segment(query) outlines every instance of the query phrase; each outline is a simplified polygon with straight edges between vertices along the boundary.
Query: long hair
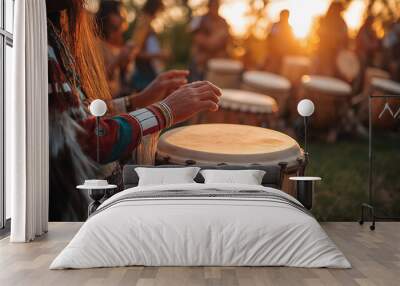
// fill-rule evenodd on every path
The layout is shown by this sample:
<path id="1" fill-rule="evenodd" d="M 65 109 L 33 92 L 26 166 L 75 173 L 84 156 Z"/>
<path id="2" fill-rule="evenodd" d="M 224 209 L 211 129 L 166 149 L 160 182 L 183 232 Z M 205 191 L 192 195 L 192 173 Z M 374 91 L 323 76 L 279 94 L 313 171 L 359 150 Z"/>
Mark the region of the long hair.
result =
<path id="1" fill-rule="evenodd" d="M 94 20 L 94 16 L 90 14 L 84 7 L 85 0 L 72 0 L 68 8 L 62 12 L 60 21 L 61 35 L 65 42 L 68 46 L 74 58 L 76 71 L 80 78 L 81 87 L 90 101 L 96 99 L 110 100 L 111 96 L 107 82 L 103 58 L 98 48 L 99 42 L 96 24 Z"/>

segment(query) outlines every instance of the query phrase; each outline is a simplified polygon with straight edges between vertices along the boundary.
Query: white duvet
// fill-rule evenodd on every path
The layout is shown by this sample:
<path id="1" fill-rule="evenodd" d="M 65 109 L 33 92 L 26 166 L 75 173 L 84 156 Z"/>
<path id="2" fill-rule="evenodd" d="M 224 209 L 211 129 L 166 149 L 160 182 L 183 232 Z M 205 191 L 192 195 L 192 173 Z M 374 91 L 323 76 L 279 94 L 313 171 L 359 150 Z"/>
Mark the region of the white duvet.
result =
<path id="1" fill-rule="evenodd" d="M 220 190 L 260 190 L 284 196 L 297 203 L 294 198 L 278 190 L 261 186 L 217 184 L 181 184 L 172 185 L 137 187 L 126 190 L 110 198 L 99 207 L 104 209 L 87 220 L 68 245 L 51 264 L 50 269 L 108 267 L 135 265 L 158 266 L 278 266 L 350 268 L 350 264 L 313 217 L 288 204 L 251 198 L 187 198 L 157 198 L 116 202 L 120 198 L 134 192 L 177 190 L 202 190 L 212 188 Z"/>

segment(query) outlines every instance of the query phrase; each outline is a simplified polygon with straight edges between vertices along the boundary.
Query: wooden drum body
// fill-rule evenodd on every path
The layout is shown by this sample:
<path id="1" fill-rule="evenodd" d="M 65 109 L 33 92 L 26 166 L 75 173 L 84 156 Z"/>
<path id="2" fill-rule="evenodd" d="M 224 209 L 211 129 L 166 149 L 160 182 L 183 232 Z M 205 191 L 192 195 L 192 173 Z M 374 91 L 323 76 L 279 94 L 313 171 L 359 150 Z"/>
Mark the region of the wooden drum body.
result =
<path id="1" fill-rule="evenodd" d="M 265 95 L 247 91 L 230 89 L 223 89 L 219 104 L 221 108 L 216 112 L 207 112 L 200 115 L 199 123 L 221 123 L 242 124 L 258 126 L 270 126 L 273 120 L 272 120 L 278 111 L 278 107 L 276 101 L 271 97 Z"/>
<path id="2" fill-rule="evenodd" d="M 303 153 L 297 142 L 289 136 L 279 132 L 263 128 L 245 125 L 223 124 L 200 124 L 183 127 L 173 129 L 163 134 L 160 138 L 157 151 L 157 160 L 162 163 L 176 164 L 181 165 L 219 165 L 223 164 L 232 165 L 241 165 L 245 166 L 256 164 L 267 166 L 281 166 L 282 170 L 283 182 L 282 189 L 292 195 L 296 195 L 292 184 L 288 179 L 290 176 L 297 175 L 304 170 L 305 162 Z"/>
<path id="3" fill-rule="evenodd" d="M 212 59 L 208 61 L 207 66 L 206 80 L 207 80 L 213 83 L 217 86 L 221 88 L 239 88 L 239 86 L 243 69 L 243 64 L 239 61 L 228 59 L 224 59 Z"/>
<path id="4" fill-rule="evenodd" d="M 302 87 L 299 96 L 300 99 L 305 98 L 312 100 L 315 105 L 315 111 L 311 125 L 316 128 L 323 129 L 337 125 L 345 111 L 347 110 L 348 104 L 352 90 L 350 85 L 341 80 L 329 77 L 312 75 L 310 76 L 304 76 L 302 79 Z"/>
<path id="5" fill-rule="evenodd" d="M 291 83 L 285 78 L 281 76 L 274 74 L 266 72 L 256 71 L 248 71 L 243 74 L 243 81 L 241 87 L 242 89 L 259 93 L 273 97 L 277 101 L 279 109 L 279 114 L 284 114 L 287 109 L 287 105 L 290 94 L 291 87 Z"/>

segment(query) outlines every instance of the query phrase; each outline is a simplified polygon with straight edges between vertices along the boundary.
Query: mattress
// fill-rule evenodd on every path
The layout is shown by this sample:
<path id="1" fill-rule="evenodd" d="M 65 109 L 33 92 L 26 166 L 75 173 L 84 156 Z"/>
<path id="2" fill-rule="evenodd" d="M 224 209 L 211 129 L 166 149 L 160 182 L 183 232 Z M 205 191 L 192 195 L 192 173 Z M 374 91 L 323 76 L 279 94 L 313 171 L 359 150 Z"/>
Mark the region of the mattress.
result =
<path id="1" fill-rule="evenodd" d="M 311 267 L 350 268 L 350 264 L 312 215 L 295 199 L 279 190 L 262 186 L 229 184 L 194 184 L 144 186 L 128 189 L 115 195 L 104 202 L 99 208 L 83 225 L 75 236 L 50 265 L 50 269 L 113 267 L 138 265 L 151 266 L 276 266 Z"/>

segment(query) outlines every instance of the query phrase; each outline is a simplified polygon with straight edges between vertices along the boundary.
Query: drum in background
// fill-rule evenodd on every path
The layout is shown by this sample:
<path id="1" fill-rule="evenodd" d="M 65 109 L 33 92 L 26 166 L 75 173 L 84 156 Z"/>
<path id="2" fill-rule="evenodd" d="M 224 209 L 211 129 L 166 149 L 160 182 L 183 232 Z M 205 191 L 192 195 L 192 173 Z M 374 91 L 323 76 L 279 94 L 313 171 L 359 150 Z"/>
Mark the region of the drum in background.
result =
<path id="1" fill-rule="evenodd" d="M 348 82 L 352 82 L 356 79 L 360 72 L 361 68 L 360 62 L 355 52 L 348 50 L 343 50 L 341 51 L 340 51 L 336 59 L 336 64 L 337 70 L 339 74 L 344 80 Z"/>
<path id="2" fill-rule="evenodd" d="M 376 68 L 369 68 L 371 67 L 367 68 L 364 75 L 363 93 L 365 96 L 369 96 L 368 95 L 371 90 L 372 86 L 372 81 L 375 77 L 376 78 L 390 79 L 390 75 L 389 72 Z"/>
<path id="3" fill-rule="evenodd" d="M 302 77 L 302 87 L 300 91 L 299 98 L 307 98 L 313 101 L 315 105 L 315 111 L 311 125 L 316 128 L 322 129 L 338 125 L 342 115 L 347 111 L 349 98 L 352 92 L 351 86 L 347 83 L 341 80 L 335 78 L 313 75 L 307 75 Z"/>
<path id="4" fill-rule="evenodd" d="M 378 99 L 373 99 L 371 107 L 371 112 L 372 124 L 381 128 L 386 129 L 391 129 L 395 127 L 398 122 L 400 118 L 400 113 L 397 114 L 398 118 L 393 118 L 400 109 L 400 99 L 380 98 Z M 371 88 L 372 96 L 387 95 L 400 95 L 400 83 L 388 79 L 380 78 L 373 78 L 371 82 Z M 386 108 L 390 108 L 391 112 L 388 110 L 384 110 L 386 105 Z"/>
<path id="5" fill-rule="evenodd" d="M 195 164 L 200 165 L 218 165 L 222 164 L 247 166 L 245 165 L 257 164 L 270 166 L 277 165 L 284 166 L 285 173 L 282 189 L 291 195 L 295 195 L 293 185 L 287 178 L 304 170 L 304 155 L 300 147 L 296 141 L 290 137 L 282 133 L 272 130 L 253 126 L 228 124 L 200 124 L 176 128 L 171 130 L 163 134 L 160 138 L 157 151 L 157 160 L 162 163 L 185 165 Z"/>
<path id="6" fill-rule="evenodd" d="M 297 97 L 298 93 L 297 92 L 298 87 L 301 85 L 301 78 L 305 75 L 309 74 L 311 69 L 311 61 L 309 58 L 301 56 L 286 56 L 283 61 L 281 75 L 288 79 L 291 82 L 292 86 L 291 99 L 288 103 L 288 107 L 290 114 L 296 118 L 298 117 L 297 110 L 297 104 L 299 100 Z"/>
<path id="7" fill-rule="evenodd" d="M 377 78 L 390 79 L 390 74 L 383 70 L 376 68 L 367 68 L 364 74 L 363 84 L 363 88 L 361 93 L 352 100 L 354 105 L 357 105 L 357 119 L 361 122 L 366 126 L 368 126 L 369 114 L 369 103 L 368 98 L 370 93 L 374 92 L 372 85 L 372 79 Z M 374 99 L 374 104 L 380 105 L 378 103 L 383 101 L 380 99 Z M 373 117 L 372 120 L 374 125 L 378 123 L 377 121 L 377 117 Z M 373 106 L 373 109 L 377 108 Z"/>
<path id="8" fill-rule="evenodd" d="M 281 73 L 282 76 L 286 78 L 291 82 L 292 86 L 298 86 L 301 82 L 302 75 L 303 76 L 309 74 L 311 66 L 311 61 L 309 58 L 300 56 L 288 56 L 284 58 Z"/>
<path id="9" fill-rule="evenodd" d="M 219 104 L 221 108 L 216 112 L 207 112 L 200 115 L 198 123 L 222 123 L 243 124 L 267 127 L 272 123 L 271 118 L 274 118 L 278 111 L 277 103 L 274 98 L 261 94 L 248 91 L 229 89 L 223 89 Z"/>
<path id="10" fill-rule="evenodd" d="M 273 97 L 277 101 L 279 109 L 279 114 L 283 114 L 286 112 L 287 108 L 288 99 L 290 95 L 291 85 L 288 79 L 278 75 L 272 73 L 259 71 L 248 71 L 243 74 L 243 82 L 241 88 L 245 90 L 256 92 L 267 95 Z"/>
<path id="11" fill-rule="evenodd" d="M 217 86 L 221 88 L 238 88 L 241 80 L 241 76 L 243 69 L 243 64 L 239 61 L 228 59 L 219 58 L 221 59 L 210 59 L 207 64 L 207 68 L 206 79 L 207 80 L 213 83 Z"/>

